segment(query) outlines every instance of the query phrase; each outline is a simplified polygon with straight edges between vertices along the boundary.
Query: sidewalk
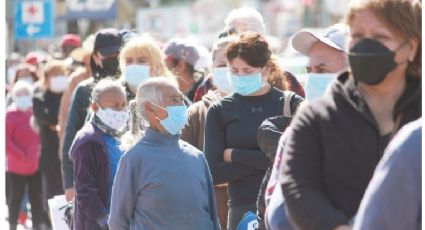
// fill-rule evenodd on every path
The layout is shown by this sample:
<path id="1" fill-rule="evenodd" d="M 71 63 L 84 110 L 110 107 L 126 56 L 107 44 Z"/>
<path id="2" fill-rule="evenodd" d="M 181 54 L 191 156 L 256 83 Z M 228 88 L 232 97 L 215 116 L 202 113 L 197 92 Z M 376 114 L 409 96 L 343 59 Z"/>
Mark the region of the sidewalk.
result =
<path id="1" fill-rule="evenodd" d="M 0 213 L 2 214 L 1 216 L 0 223 L 1 229 L 8 230 L 9 228 L 9 224 L 7 219 L 6 219 L 8 215 L 8 210 L 6 205 L 0 205 Z M 29 228 L 26 228 L 22 225 L 18 225 L 17 230 L 27 230 L 32 229 L 32 221 L 27 219 L 27 227 Z"/>

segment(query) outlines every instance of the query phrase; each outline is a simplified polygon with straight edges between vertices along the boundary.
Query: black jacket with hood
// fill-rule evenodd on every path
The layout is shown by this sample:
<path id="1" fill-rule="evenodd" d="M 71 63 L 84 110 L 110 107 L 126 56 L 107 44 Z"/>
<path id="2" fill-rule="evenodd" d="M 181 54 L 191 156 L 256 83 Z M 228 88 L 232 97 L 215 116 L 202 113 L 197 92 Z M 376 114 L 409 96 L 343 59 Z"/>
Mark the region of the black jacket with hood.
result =
<path id="1" fill-rule="evenodd" d="M 296 115 L 291 124 L 291 128 L 286 145 L 286 151 L 283 160 L 283 174 L 282 189 L 289 213 L 290 218 L 298 229 L 307 229 L 330 230 L 339 225 L 348 224 L 350 220 L 356 213 L 367 186 L 390 138 L 391 134 L 381 135 L 377 123 L 368 107 L 356 87 L 354 80 L 349 78 L 349 73 L 346 72 L 339 76 L 337 81 L 332 85 L 330 97 L 326 99 L 322 98 L 305 105 Z M 394 121 L 401 114 L 401 121 L 397 130 L 405 124 L 421 117 L 421 78 L 407 77 L 406 88 L 394 109 Z"/>

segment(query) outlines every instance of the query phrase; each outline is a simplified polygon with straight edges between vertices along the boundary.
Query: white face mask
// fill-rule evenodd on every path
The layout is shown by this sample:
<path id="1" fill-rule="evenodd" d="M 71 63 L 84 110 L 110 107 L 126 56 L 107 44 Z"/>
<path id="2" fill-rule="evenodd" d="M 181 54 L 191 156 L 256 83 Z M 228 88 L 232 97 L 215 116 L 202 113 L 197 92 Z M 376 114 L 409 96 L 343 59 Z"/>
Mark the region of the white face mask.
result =
<path id="1" fill-rule="evenodd" d="M 338 73 L 308 73 L 306 78 L 305 89 L 306 100 L 310 101 L 324 96 L 327 89 L 332 81 L 337 77 Z"/>
<path id="2" fill-rule="evenodd" d="M 23 81 L 29 83 L 31 86 L 33 83 L 33 78 L 30 76 L 25 76 L 21 77 L 17 80 L 19 81 Z"/>
<path id="3" fill-rule="evenodd" d="M 96 113 L 97 116 L 104 124 L 117 131 L 121 131 L 125 126 L 128 120 L 128 112 L 124 110 L 125 111 L 116 111 L 110 108 L 102 109 L 99 105 L 99 109 Z"/>
<path id="4" fill-rule="evenodd" d="M 31 108 L 33 104 L 32 103 L 32 97 L 28 95 L 24 95 L 22 96 L 18 96 L 14 98 L 14 102 L 18 110 L 25 111 Z"/>
<path id="5" fill-rule="evenodd" d="M 52 92 L 56 93 L 60 93 L 64 92 L 67 88 L 69 83 L 68 84 L 68 79 L 67 77 L 63 75 L 58 75 L 60 76 L 52 76 L 50 79 L 50 83 L 49 88 Z"/>

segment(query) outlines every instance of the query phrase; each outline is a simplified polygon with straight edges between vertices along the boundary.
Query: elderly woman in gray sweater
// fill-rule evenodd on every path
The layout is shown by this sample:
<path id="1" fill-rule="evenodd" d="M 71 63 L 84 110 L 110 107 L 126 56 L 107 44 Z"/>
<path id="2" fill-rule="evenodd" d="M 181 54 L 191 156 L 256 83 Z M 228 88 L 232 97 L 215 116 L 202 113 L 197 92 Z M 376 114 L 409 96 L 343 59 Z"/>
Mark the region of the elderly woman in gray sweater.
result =
<path id="1" fill-rule="evenodd" d="M 187 121 L 187 109 L 183 102 L 183 97 L 178 88 L 178 84 L 174 79 L 162 77 L 150 78 L 139 87 L 136 98 L 137 110 L 145 121 L 147 126 L 141 139 L 123 155 L 120 161 L 114 183 L 112 195 L 111 210 L 108 223 L 111 230 L 132 229 L 183 229 L 187 230 L 210 229 L 216 230 L 220 228 L 217 215 L 212 180 L 207 163 L 201 151 L 180 139 L 180 132 Z"/>

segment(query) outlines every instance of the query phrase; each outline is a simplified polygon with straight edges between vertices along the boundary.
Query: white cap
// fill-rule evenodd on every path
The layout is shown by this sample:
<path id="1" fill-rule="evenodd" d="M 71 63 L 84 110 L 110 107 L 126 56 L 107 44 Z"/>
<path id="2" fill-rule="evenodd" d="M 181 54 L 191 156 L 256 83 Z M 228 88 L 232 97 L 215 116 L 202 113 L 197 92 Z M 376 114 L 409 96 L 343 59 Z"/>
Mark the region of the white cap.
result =
<path id="1" fill-rule="evenodd" d="M 292 45 L 294 49 L 303 54 L 307 56 L 311 48 L 315 43 L 319 41 L 331 47 L 344 52 L 345 42 L 345 38 L 347 30 L 347 25 L 340 23 L 338 23 L 326 29 L 323 34 L 319 34 L 306 30 L 302 30 L 296 33 L 292 39 Z"/>

